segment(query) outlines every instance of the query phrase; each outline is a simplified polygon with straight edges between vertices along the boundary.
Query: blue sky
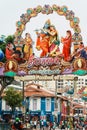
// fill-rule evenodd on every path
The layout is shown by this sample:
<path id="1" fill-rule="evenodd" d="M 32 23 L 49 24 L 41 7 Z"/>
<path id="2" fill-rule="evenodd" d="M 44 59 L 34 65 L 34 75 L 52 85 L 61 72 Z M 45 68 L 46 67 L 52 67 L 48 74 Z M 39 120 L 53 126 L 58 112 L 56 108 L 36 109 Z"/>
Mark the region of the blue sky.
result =
<path id="1" fill-rule="evenodd" d="M 75 16 L 76 16 L 80 18 L 80 25 L 82 32 L 83 40 L 86 46 L 87 42 L 87 0 L 0 0 L 0 35 L 2 34 L 6 35 L 6 36 L 10 34 L 14 34 L 16 29 L 16 21 L 20 20 L 20 18 L 21 14 L 25 13 L 27 9 L 31 7 L 31 8 L 38 7 L 36 6 L 40 5 L 44 6 L 43 5 L 47 4 L 51 5 L 56 4 L 60 6 L 66 5 L 67 6 L 69 10 L 73 10 L 75 12 Z M 57 14 L 54 13 L 50 15 L 46 15 L 40 14 L 36 17 L 31 19 L 29 23 L 27 23 L 25 31 L 23 33 L 23 37 L 25 33 L 26 32 L 30 32 L 33 38 L 35 39 L 35 34 L 34 30 L 43 27 L 44 23 L 48 18 L 51 19 L 51 23 L 55 25 L 57 30 L 58 30 L 59 34 L 60 37 L 65 35 L 65 31 L 68 29 L 71 29 L 69 30 L 73 31 L 70 27 L 69 22 L 62 16 L 57 15 Z"/>

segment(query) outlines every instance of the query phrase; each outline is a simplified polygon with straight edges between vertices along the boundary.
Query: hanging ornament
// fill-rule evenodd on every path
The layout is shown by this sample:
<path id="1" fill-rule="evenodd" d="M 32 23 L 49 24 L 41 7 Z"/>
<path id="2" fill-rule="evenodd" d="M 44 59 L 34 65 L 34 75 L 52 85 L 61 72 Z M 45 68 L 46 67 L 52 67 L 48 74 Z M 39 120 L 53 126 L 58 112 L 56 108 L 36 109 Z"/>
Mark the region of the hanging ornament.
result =
<path id="1" fill-rule="evenodd" d="M 42 8 L 39 4 L 36 9 L 37 13 L 40 13 L 42 9 Z"/>
<path id="2" fill-rule="evenodd" d="M 16 24 L 18 27 L 21 26 L 22 22 L 21 24 L 21 21 L 18 21 Z"/>
<path id="3" fill-rule="evenodd" d="M 79 23 L 79 18 L 75 17 L 73 19 L 74 24 L 75 23 Z"/>
<path id="4" fill-rule="evenodd" d="M 29 16 L 32 12 L 32 9 L 30 8 L 28 10 L 27 8 L 27 13 Z"/>
<path id="5" fill-rule="evenodd" d="M 64 6 L 63 5 L 62 10 L 65 14 L 67 12 L 67 8 L 68 7 Z"/>

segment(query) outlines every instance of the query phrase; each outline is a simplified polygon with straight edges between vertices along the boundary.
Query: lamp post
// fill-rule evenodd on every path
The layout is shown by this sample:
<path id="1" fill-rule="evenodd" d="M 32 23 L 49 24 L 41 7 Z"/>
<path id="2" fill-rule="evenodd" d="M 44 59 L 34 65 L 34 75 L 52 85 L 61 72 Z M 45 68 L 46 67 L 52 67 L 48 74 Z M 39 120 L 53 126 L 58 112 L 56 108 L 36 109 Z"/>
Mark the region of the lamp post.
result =
<path id="1" fill-rule="evenodd" d="M 25 98 L 24 91 L 25 93 L 24 88 L 24 84 L 25 82 L 22 77 L 21 82 L 22 89 L 23 101 L 22 100 L 23 110 L 24 118 L 23 122 L 25 123 Z"/>
<path id="2" fill-rule="evenodd" d="M 78 77 L 74 77 L 74 95 L 76 98 L 77 94 L 77 85 Z"/>
<path id="3" fill-rule="evenodd" d="M 55 82 L 55 111 L 57 108 L 57 79 Z"/>
<path id="4" fill-rule="evenodd" d="M 23 114 L 25 112 L 24 109 L 25 102 L 23 101 L 25 101 L 24 98 L 24 81 L 22 79 L 21 83 L 22 81 L 22 90 L 23 102 Z"/>

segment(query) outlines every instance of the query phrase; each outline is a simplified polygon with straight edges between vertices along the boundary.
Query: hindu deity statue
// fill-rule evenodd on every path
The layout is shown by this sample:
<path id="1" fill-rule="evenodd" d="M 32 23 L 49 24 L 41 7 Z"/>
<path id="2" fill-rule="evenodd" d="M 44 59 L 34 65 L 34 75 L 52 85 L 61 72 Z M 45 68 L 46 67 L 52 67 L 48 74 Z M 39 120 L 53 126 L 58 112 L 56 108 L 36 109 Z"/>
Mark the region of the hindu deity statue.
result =
<path id="1" fill-rule="evenodd" d="M 40 55 L 40 57 L 53 56 L 58 56 L 56 55 L 60 54 L 59 45 L 60 42 L 58 37 L 58 33 L 54 25 L 52 25 L 49 19 L 45 22 L 45 23 L 43 28 L 42 28 L 40 33 L 36 32 L 37 36 L 36 48 L 39 50 L 43 50 L 42 51 Z"/>

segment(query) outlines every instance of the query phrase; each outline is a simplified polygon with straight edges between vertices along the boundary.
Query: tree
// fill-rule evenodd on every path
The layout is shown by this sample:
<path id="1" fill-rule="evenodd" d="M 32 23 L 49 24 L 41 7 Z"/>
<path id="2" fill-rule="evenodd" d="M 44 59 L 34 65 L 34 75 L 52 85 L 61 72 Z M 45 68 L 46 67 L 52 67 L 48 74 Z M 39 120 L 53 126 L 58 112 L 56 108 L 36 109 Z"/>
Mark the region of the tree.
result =
<path id="1" fill-rule="evenodd" d="M 17 90 L 16 90 L 12 87 L 8 88 L 5 92 L 5 94 L 4 99 L 11 108 L 12 110 L 13 113 L 16 107 L 20 107 L 22 104 L 23 97 L 21 92 Z"/>
<path id="2" fill-rule="evenodd" d="M 0 77 L 0 83 L 1 87 L 0 94 L 0 99 L 1 97 L 1 96 L 5 88 L 13 82 L 14 78 L 14 77 L 1 76 Z"/>
<path id="3" fill-rule="evenodd" d="M 13 43 L 14 41 L 14 37 L 15 39 L 14 35 L 10 35 L 6 37 L 5 40 L 6 43 L 10 42 Z"/>
<path id="4" fill-rule="evenodd" d="M 14 37 L 15 39 L 14 35 L 10 35 L 6 37 L 5 37 L 2 41 L 0 36 L 0 49 L 4 52 L 5 52 L 6 44 L 9 42 L 13 43 L 14 41 Z"/>

